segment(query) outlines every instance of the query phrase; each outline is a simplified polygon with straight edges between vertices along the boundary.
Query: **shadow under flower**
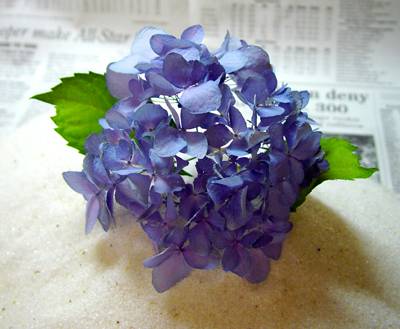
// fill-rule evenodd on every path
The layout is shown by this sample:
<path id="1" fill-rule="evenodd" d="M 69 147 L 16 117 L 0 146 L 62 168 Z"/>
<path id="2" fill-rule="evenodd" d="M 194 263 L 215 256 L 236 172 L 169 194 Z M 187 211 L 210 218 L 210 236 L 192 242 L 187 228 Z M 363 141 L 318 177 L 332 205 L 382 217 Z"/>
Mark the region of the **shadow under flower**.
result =
<path id="1" fill-rule="evenodd" d="M 146 239 L 144 234 L 132 220 L 126 220 L 122 225 L 99 241 L 96 254 L 100 267 L 122 265 L 130 280 L 124 284 L 127 290 L 134 296 L 150 303 L 149 311 L 165 316 L 165 321 L 175 328 L 206 329 L 257 329 L 272 328 L 349 327 L 349 322 L 353 323 L 350 327 L 363 327 L 346 304 L 341 301 L 338 291 L 382 299 L 383 292 L 377 281 L 361 242 L 347 221 L 316 199 L 308 197 L 307 202 L 291 218 L 295 226 L 285 243 L 281 259 L 273 263 L 268 279 L 261 284 L 253 285 L 230 273 L 226 273 L 219 269 L 208 271 L 193 271 L 191 276 L 163 294 L 159 294 L 150 288 L 151 272 L 142 265 L 143 260 L 152 254 L 151 245 Z M 111 244 L 113 252 L 108 250 Z"/>
<path id="2" fill-rule="evenodd" d="M 211 328 L 215 329 L 222 328 L 238 329 L 247 328 L 257 329 L 266 328 L 308 328 L 318 326 L 330 328 L 342 325 L 347 328 L 351 322 L 358 322 L 351 313 L 334 293 L 338 289 L 343 291 L 359 293 L 379 299 L 383 293 L 376 283 L 375 276 L 369 265 L 367 256 L 363 251 L 361 243 L 347 222 L 326 206 L 315 199 L 309 198 L 305 206 L 301 207 L 296 214 L 291 214 L 294 227 L 285 244 L 281 259 L 273 264 L 270 275 L 266 281 L 258 285 L 252 285 L 231 274 L 223 273 L 220 269 L 211 272 L 195 271 L 190 279 L 167 292 L 164 296 L 166 310 L 176 322 L 176 327 L 199 329 Z"/>

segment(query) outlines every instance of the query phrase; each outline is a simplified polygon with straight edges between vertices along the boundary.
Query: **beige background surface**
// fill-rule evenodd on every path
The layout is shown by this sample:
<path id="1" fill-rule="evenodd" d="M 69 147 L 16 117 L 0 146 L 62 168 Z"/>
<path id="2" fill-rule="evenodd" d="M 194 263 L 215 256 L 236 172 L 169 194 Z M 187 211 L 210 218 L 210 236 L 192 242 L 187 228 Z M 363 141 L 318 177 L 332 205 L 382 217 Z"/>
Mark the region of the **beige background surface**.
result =
<path id="1" fill-rule="evenodd" d="M 400 199 L 371 181 L 341 182 L 329 182 L 319 187 L 293 217 L 294 227 L 285 246 L 281 260 L 274 263 L 268 281 L 258 285 L 250 285 L 234 275 L 224 273 L 220 270 L 198 271 L 169 291 L 160 295 L 151 287 L 151 271 L 142 267 L 142 261 L 151 254 L 151 248 L 143 233 L 127 214 L 120 210 L 118 228 L 108 233 L 103 233 L 98 225 L 90 236 L 84 236 L 84 201 L 80 196 L 69 189 L 61 178 L 61 171 L 80 169 L 82 158 L 75 150 L 63 146 L 64 142 L 52 129 L 49 118 L 39 118 L 12 135 L 0 141 L 1 160 L 0 219 L 0 328 L 123 328 L 146 329 L 154 328 L 233 329 L 296 328 L 400 328 Z"/>

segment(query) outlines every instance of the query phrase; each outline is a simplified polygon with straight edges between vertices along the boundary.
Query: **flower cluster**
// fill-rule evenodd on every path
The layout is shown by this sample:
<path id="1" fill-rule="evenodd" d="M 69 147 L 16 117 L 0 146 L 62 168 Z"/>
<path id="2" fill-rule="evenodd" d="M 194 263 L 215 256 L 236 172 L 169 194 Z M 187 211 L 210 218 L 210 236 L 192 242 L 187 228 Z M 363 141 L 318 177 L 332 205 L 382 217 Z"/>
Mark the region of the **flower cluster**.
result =
<path id="1" fill-rule="evenodd" d="M 163 292 L 188 275 L 194 269 L 209 269 L 221 265 L 223 270 L 235 273 L 253 283 L 261 282 L 267 277 L 271 259 L 279 259 L 283 242 L 292 225 L 289 220 L 290 211 L 301 189 L 328 167 L 320 146 L 321 134 L 310 127 L 311 121 L 303 111 L 310 96 L 306 91 L 295 92 L 285 85 L 279 88 L 267 53 L 259 47 L 248 44 L 227 34 L 221 46 L 213 53 L 202 43 L 204 35 L 202 26 L 196 25 L 186 28 L 178 39 L 157 28 L 147 27 L 138 32 L 129 56 L 108 66 L 106 76 L 109 92 L 119 100 L 100 121 L 103 131 L 88 137 L 85 147 L 86 151 L 82 172 L 65 172 L 64 177 L 71 188 L 82 194 L 87 201 L 86 232 L 90 231 L 98 220 L 106 232 L 114 222 L 113 209 L 114 201 L 129 209 L 153 243 L 156 255 L 144 261 L 145 266 L 153 269 L 153 285 L 157 291 Z"/>

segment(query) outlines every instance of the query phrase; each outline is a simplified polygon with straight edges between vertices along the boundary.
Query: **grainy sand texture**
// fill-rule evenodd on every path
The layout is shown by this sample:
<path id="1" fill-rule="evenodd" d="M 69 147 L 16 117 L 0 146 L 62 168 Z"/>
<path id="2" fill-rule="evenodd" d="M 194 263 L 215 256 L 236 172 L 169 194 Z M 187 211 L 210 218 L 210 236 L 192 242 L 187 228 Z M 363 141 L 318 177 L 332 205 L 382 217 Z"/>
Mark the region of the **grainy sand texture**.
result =
<path id="1" fill-rule="evenodd" d="M 194 271 L 190 277 L 163 294 L 158 294 L 151 285 L 151 270 L 142 267 L 143 260 L 152 254 L 152 248 L 144 234 L 127 213 L 119 208 L 118 227 L 108 233 L 103 233 L 98 225 L 88 237 L 84 233 L 84 202 L 81 196 L 70 190 L 62 179 L 61 172 L 68 170 L 80 170 L 82 158 L 75 150 L 64 146 L 64 141 L 53 131 L 49 119 L 44 117 L 29 123 L 14 134 L 1 140 L 0 237 L 0 329 L 46 328 L 106 329 L 117 328 L 148 329 L 203 329 L 336 328 L 400 328 L 400 199 L 372 181 L 328 182 L 317 188 L 293 217 L 294 228 L 285 245 L 281 260 L 273 263 L 270 275 L 266 282 L 252 286 L 235 275 L 224 273 L 221 269 L 210 271 Z"/>

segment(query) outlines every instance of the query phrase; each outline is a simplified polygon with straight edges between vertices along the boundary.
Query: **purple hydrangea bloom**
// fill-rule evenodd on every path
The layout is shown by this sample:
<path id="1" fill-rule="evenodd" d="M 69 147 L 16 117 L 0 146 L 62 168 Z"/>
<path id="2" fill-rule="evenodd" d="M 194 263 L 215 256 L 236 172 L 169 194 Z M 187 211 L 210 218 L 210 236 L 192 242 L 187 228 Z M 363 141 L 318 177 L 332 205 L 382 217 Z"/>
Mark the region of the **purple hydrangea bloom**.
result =
<path id="1" fill-rule="evenodd" d="M 86 154 L 82 172 L 65 172 L 64 178 L 72 189 L 81 194 L 87 200 L 86 233 L 90 231 L 98 220 L 106 232 L 114 224 L 113 205 L 115 201 L 130 211 L 154 245 L 156 255 L 144 261 L 144 265 L 153 270 L 153 285 L 158 292 L 165 291 L 190 274 L 193 269 L 210 269 L 219 266 L 256 284 L 265 280 L 270 270 L 271 260 L 279 259 L 285 238 L 292 226 L 289 215 L 301 189 L 328 167 L 320 146 L 321 133 L 314 130 L 304 110 L 310 95 L 305 91 L 295 92 L 285 85 L 279 88 L 276 77 L 265 51 L 227 34 L 221 46 L 212 53 L 202 42 L 205 33 L 200 25 L 188 27 L 178 38 L 157 28 L 147 27 L 138 32 L 129 55 L 108 66 L 106 76 L 109 92 L 119 100 L 100 121 L 103 131 L 88 137 L 86 144 Z M 248 107 L 251 116 L 246 118 L 238 108 Z"/>

